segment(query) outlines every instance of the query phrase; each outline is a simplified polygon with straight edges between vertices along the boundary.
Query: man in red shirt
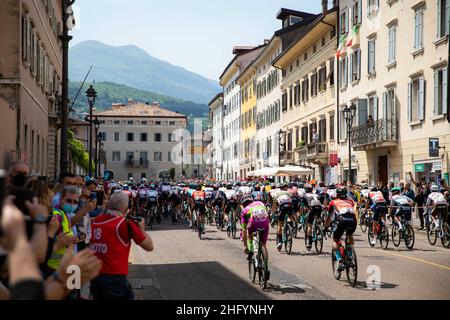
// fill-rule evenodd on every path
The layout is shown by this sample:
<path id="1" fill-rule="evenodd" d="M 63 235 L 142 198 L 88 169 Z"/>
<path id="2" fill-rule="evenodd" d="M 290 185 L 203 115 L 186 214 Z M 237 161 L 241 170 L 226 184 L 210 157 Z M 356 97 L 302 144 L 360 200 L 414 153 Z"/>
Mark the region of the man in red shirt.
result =
<path id="1" fill-rule="evenodd" d="M 99 276 L 91 282 L 91 290 L 94 300 L 132 300 L 134 296 L 132 289 L 128 282 L 128 262 L 131 245 L 131 239 L 145 250 L 148 251 L 153 251 L 153 243 L 151 238 L 145 231 L 145 225 L 144 221 L 136 222 L 126 217 L 128 207 L 129 199 L 128 195 L 121 191 L 112 194 L 109 200 L 108 209 L 96 218 L 92 225 L 92 237 L 90 243 L 90 248 L 103 263 Z"/>

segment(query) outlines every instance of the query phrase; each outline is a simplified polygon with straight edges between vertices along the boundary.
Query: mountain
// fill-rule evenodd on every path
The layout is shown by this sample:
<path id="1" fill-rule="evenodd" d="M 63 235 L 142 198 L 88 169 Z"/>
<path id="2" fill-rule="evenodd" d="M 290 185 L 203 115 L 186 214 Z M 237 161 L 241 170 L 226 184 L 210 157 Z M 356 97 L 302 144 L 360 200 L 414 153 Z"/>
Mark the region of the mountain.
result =
<path id="1" fill-rule="evenodd" d="M 217 82 L 198 75 L 183 68 L 155 58 L 150 55 L 145 51 L 133 45 L 123 46 L 110 46 L 97 41 L 84 41 L 70 48 L 69 63 L 70 81 L 82 81 L 91 65 L 94 66 L 88 79 L 98 82 L 110 82 L 123 84 L 127 86 L 150 91 L 197 103 L 208 103 L 221 89 Z"/>
<path id="2" fill-rule="evenodd" d="M 189 117 L 203 118 L 208 116 L 208 108 L 206 104 L 200 104 L 171 97 L 149 91 L 141 90 L 118 84 L 106 82 L 95 82 L 97 83 L 85 83 L 78 96 L 73 108 L 77 115 L 89 111 L 87 99 L 85 92 L 91 84 L 97 92 L 97 96 L 95 106 L 98 111 L 111 108 L 111 103 L 126 103 L 131 99 L 145 103 L 159 102 L 162 107 L 172 111 L 177 111 Z M 69 82 L 69 92 L 70 106 L 75 97 L 81 84 L 78 82 Z"/>

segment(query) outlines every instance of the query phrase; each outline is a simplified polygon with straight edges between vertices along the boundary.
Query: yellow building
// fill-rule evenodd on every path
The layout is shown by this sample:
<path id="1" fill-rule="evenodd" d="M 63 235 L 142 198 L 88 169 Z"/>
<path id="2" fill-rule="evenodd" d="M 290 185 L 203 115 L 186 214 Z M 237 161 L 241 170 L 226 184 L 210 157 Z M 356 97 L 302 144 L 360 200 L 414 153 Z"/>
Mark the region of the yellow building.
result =
<path id="1" fill-rule="evenodd" d="M 257 118 L 256 105 L 256 68 L 250 64 L 237 80 L 237 81 L 241 88 L 241 142 L 240 165 L 240 176 L 245 177 L 247 172 L 254 170 L 256 162 L 255 149 L 256 123 Z"/>

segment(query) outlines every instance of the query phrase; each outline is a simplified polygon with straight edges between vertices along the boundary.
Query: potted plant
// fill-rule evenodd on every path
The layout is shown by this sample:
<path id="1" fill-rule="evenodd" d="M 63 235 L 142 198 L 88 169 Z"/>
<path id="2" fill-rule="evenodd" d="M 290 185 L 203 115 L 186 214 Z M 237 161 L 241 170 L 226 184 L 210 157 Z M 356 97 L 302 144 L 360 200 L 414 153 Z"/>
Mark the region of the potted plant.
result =
<path id="1" fill-rule="evenodd" d="M 297 148 L 300 148 L 304 146 L 305 144 L 305 142 L 301 140 L 297 142 Z"/>

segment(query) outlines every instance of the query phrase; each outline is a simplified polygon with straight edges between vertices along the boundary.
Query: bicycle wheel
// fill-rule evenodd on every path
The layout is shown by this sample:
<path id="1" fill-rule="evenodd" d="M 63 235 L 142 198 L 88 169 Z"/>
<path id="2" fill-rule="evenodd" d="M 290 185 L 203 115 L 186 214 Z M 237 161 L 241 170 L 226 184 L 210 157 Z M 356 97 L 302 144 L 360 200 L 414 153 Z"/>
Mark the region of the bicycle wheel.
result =
<path id="1" fill-rule="evenodd" d="M 233 219 L 231 227 L 231 231 L 232 239 L 235 239 L 236 238 L 237 226 L 235 221 Z"/>
<path id="2" fill-rule="evenodd" d="M 445 222 L 444 221 L 442 228 L 442 233 L 441 242 L 444 247 L 449 248 L 450 246 L 450 229 L 449 225 Z"/>
<path id="3" fill-rule="evenodd" d="M 322 252 L 323 246 L 323 234 L 322 229 L 320 225 L 316 225 L 315 232 L 315 245 L 316 253 L 319 254 Z"/>
<path id="4" fill-rule="evenodd" d="M 264 252 L 260 246 L 259 250 L 258 259 L 259 283 L 262 289 L 265 290 L 267 286 L 267 265 L 265 262 L 266 259 L 265 258 Z"/>
<path id="5" fill-rule="evenodd" d="M 331 253 L 332 263 L 332 268 L 333 274 L 336 280 L 340 280 L 341 276 L 341 271 L 338 270 L 338 261 L 336 259 L 335 253 L 335 249 L 333 248 Z"/>
<path id="6" fill-rule="evenodd" d="M 437 232 L 434 230 L 432 230 L 432 226 L 430 225 L 427 229 L 427 237 L 429 242 L 433 247 L 436 243 L 437 241 Z"/>
<path id="7" fill-rule="evenodd" d="M 228 215 L 228 219 L 226 227 L 227 227 L 227 236 L 230 237 L 231 237 L 231 228 L 230 215 Z"/>
<path id="8" fill-rule="evenodd" d="M 404 231 L 404 238 L 406 247 L 410 250 L 412 250 L 414 246 L 415 240 L 415 236 L 414 231 L 411 225 L 408 224 L 407 227 L 406 231 Z"/>
<path id="9" fill-rule="evenodd" d="M 298 230 L 298 226 L 297 222 L 293 222 L 293 229 L 292 227 L 293 238 L 297 238 Z"/>
<path id="10" fill-rule="evenodd" d="M 350 285 L 350 286 L 355 287 L 357 282 L 358 267 L 357 266 L 357 259 L 355 250 L 353 247 L 352 252 L 352 258 L 349 260 L 347 255 L 346 261 L 347 259 L 346 265 L 346 269 L 347 279 Z"/>
<path id="11" fill-rule="evenodd" d="M 372 244 L 371 239 L 373 238 L 374 234 L 373 235 L 373 230 L 372 226 L 370 226 L 368 232 L 367 231 L 369 245 L 372 247 L 376 246 L 374 245 L 376 244 Z"/>
<path id="12" fill-rule="evenodd" d="M 364 214 L 362 216 L 361 214 L 360 220 L 361 218 L 360 223 L 360 228 L 363 233 L 366 233 L 368 227 L 367 222 L 367 220 Z"/>
<path id="13" fill-rule="evenodd" d="M 285 252 L 289 254 L 289 238 L 291 235 L 291 233 L 289 229 L 289 227 L 285 222 L 285 225 L 283 227 L 283 235 L 282 237 L 284 242 Z"/>
<path id="14" fill-rule="evenodd" d="M 401 232 L 399 232 L 398 227 L 395 223 L 392 227 L 392 233 L 391 231 L 392 237 L 392 241 L 395 247 L 398 247 L 400 245 L 401 239 Z"/>
<path id="15" fill-rule="evenodd" d="M 386 250 L 388 247 L 389 241 L 389 237 L 388 228 L 384 225 L 382 225 L 380 231 L 379 237 L 380 241 L 380 245 L 383 250 Z"/>

